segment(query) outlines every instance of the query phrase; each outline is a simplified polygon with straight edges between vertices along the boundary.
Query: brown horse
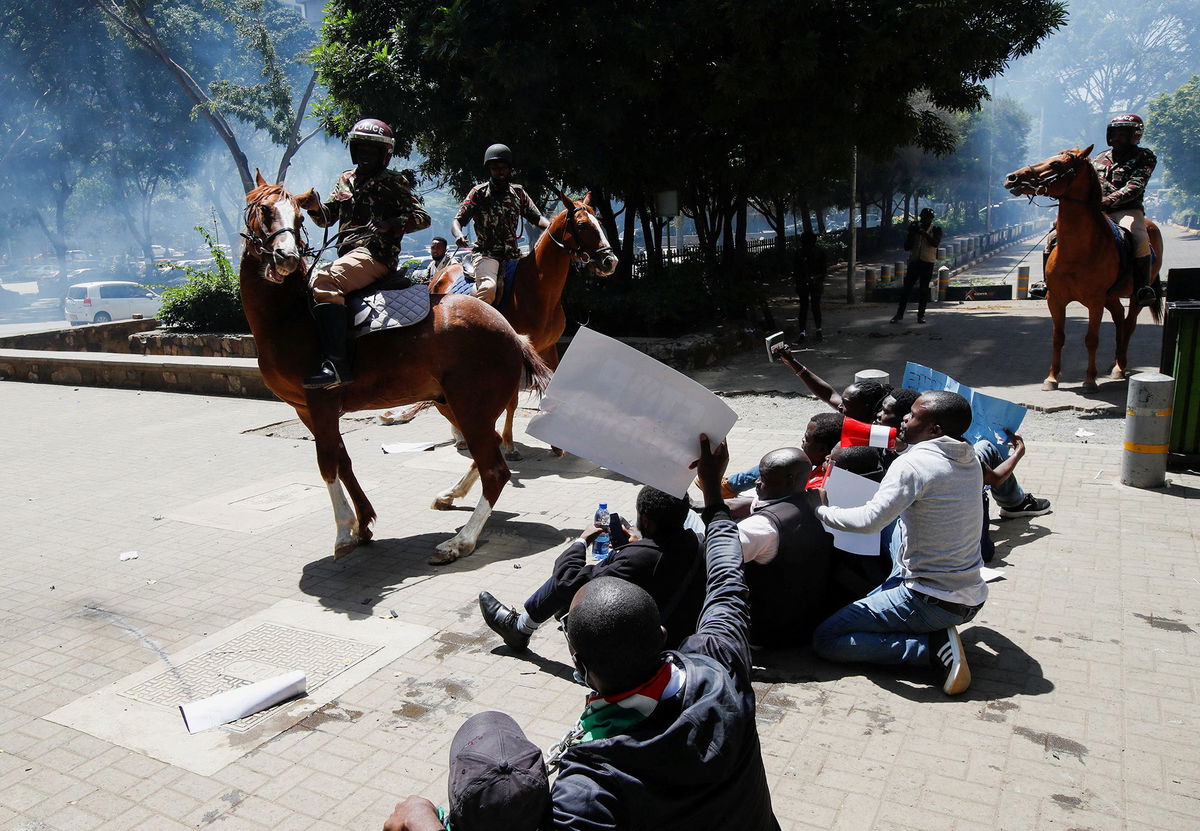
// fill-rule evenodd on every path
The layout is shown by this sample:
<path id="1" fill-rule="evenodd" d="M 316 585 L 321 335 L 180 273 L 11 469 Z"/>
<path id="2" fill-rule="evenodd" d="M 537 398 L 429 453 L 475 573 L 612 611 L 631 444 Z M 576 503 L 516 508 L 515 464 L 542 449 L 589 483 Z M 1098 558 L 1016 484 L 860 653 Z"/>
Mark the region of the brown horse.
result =
<path id="1" fill-rule="evenodd" d="M 502 313 L 516 332 L 529 338 L 534 349 L 552 370 L 558 367 L 559 357 L 557 343 L 565 328 L 566 317 L 560 301 L 572 261 L 583 263 L 598 276 L 609 276 L 617 269 L 618 261 L 591 204 L 591 193 L 578 203 L 560 192 L 564 208 L 552 221 L 535 246 L 533 252 L 520 260 L 514 276 L 511 295 L 502 305 Z M 502 448 L 507 459 L 518 460 L 522 457 L 513 444 L 512 429 L 518 390 L 514 387 L 502 432 Z M 430 281 L 430 293 L 444 294 L 461 277 L 461 266 L 453 265 L 446 268 Z"/>
<path id="2" fill-rule="evenodd" d="M 550 371 L 522 335 L 518 336 L 498 312 L 475 298 L 452 295 L 434 299 L 429 317 L 416 325 L 374 333 L 357 341 L 354 384 L 326 390 L 305 390 L 301 380 L 319 361 L 317 332 L 309 308 L 309 293 L 300 245 L 303 209 L 320 209 L 313 190 L 294 198 L 281 186 L 267 184 L 259 173 L 256 188 L 247 195 L 246 245 L 240 263 L 241 297 L 258 349 L 260 370 L 269 389 L 292 407 L 314 436 L 320 473 L 328 487 L 336 522 L 335 559 L 370 539 L 374 510 L 355 477 L 339 429 L 341 413 L 431 400 L 463 435 L 473 460 L 470 469 L 455 486 L 437 495 L 432 507 L 446 510 L 480 478 L 483 494 L 469 520 L 456 536 L 438 545 L 431 564 L 449 563 L 472 552 L 482 528 L 511 474 L 500 452 L 495 422 L 520 384 L 541 392 L 549 382 Z"/>
<path id="3" fill-rule="evenodd" d="M 1058 389 L 1062 348 L 1065 341 L 1065 310 L 1071 302 L 1077 301 L 1088 309 L 1088 324 L 1085 342 L 1088 352 L 1088 366 L 1082 389 L 1089 393 L 1097 389 L 1096 353 L 1103 310 L 1108 309 L 1116 329 L 1116 356 L 1111 378 L 1122 379 L 1127 368 L 1127 353 L 1140 307 L 1131 300 L 1127 313 L 1120 299 L 1131 296 L 1133 289 L 1132 275 L 1119 276 L 1119 255 L 1108 218 L 1101 205 L 1101 189 L 1098 176 L 1088 157 L 1093 145 L 1084 149 L 1074 148 L 1009 174 L 1003 186 L 1015 195 L 1037 196 L 1044 195 L 1058 200 L 1057 243 L 1046 262 L 1045 279 L 1053 329 L 1053 352 L 1050 370 L 1042 389 Z M 1156 258 L 1150 283 L 1157 286 L 1163 251 L 1162 236 L 1157 226 L 1147 219 L 1146 226 Z M 1157 323 L 1161 316 L 1160 303 L 1151 306 L 1152 317 Z"/>

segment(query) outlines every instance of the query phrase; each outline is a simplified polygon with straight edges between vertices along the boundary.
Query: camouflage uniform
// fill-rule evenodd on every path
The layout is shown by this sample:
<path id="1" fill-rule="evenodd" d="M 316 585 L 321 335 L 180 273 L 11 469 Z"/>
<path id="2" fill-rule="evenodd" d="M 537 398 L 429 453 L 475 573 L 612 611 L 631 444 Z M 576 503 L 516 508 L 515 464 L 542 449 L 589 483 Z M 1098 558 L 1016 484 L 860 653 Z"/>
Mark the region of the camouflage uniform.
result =
<path id="1" fill-rule="evenodd" d="M 491 181 L 474 186 L 454 216 L 460 227 L 473 221 L 476 239 L 470 256 L 475 269 L 476 294 L 489 303 L 494 300 L 496 279 L 501 261 L 515 259 L 521 255 L 516 241 L 520 217 L 534 224 L 538 224 L 542 216 L 541 212 L 521 185 L 510 183 L 503 195 L 493 196 Z"/>
<path id="2" fill-rule="evenodd" d="M 332 264 L 315 272 L 313 279 L 314 296 L 317 302 L 342 303 L 344 294 L 364 287 L 393 271 L 397 263 L 403 234 L 428 228 L 432 222 L 419 197 L 413 194 L 402 173 L 387 169 L 361 182 L 356 181 L 356 171 L 352 169 L 342 173 L 321 210 L 308 212 L 315 224 L 324 227 L 340 222 L 339 257 Z M 373 233 L 368 226 L 373 221 L 389 221 L 396 230 L 387 234 Z"/>
<path id="3" fill-rule="evenodd" d="M 1148 149 L 1135 145 L 1130 157 L 1120 162 L 1114 159 L 1111 148 L 1102 152 L 1092 159 L 1092 163 L 1099 177 L 1104 208 L 1112 220 L 1131 233 L 1134 243 L 1134 258 L 1150 256 L 1150 246 L 1144 218 L 1144 192 L 1157 161 L 1155 154 Z"/>

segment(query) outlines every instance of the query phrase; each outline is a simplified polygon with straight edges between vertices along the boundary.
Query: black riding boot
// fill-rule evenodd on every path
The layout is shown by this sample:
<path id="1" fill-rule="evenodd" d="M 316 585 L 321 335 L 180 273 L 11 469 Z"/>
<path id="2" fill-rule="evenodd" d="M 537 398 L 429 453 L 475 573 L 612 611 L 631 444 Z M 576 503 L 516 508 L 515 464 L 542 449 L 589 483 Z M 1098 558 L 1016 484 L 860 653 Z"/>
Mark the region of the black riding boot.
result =
<path id="1" fill-rule="evenodd" d="M 1140 306 L 1151 306 L 1157 302 L 1157 296 L 1154 290 L 1150 285 L 1150 275 L 1152 263 L 1152 256 L 1146 256 L 1135 259 L 1133 265 L 1134 291 L 1134 302 Z"/>
<path id="2" fill-rule="evenodd" d="M 353 379 L 350 361 L 348 357 L 346 340 L 347 328 L 347 311 L 344 305 L 332 303 L 318 303 L 313 308 L 313 314 L 316 322 L 322 349 L 325 357 L 317 373 L 305 378 L 303 386 L 308 389 L 325 389 L 351 383 Z"/>

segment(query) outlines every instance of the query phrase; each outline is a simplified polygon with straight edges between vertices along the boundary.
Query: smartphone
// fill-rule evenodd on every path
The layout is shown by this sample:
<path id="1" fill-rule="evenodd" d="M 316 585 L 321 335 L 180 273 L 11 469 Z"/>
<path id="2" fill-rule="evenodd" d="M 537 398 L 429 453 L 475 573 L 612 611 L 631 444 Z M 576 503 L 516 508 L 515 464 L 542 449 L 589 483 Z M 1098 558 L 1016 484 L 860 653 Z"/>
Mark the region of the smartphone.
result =
<path id="1" fill-rule="evenodd" d="M 774 362 L 778 360 L 772 353 L 772 348 L 776 345 L 784 342 L 785 336 L 784 332 L 780 331 L 765 338 L 766 351 L 770 362 Z"/>
<path id="2" fill-rule="evenodd" d="M 614 548 L 630 543 L 630 536 L 626 529 L 626 525 L 617 512 L 610 513 L 610 546 Z"/>

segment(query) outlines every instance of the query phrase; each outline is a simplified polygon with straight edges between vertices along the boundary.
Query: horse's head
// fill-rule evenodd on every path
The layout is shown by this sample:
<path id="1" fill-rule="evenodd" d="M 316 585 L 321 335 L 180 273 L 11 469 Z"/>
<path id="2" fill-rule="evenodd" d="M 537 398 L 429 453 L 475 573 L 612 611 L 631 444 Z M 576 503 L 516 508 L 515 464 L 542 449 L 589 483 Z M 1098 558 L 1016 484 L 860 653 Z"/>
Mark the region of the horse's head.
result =
<path id="1" fill-rule="evenodd" d="M 1084 149 L 1076 148 L 1063 151 L 1042 161 L 1020 169 L 1011 173 L 1005 178 L 1004 186 L 1011 194 L 1019 196 L 1047 196 L 1053 198 L 1061 198 L 1069 188 L 1082 165 L 1089 164 L 1088 157 L 1094 145 L 1090 145 Z"/>
<path id="2" fill-rule="evenodd" d="M 302 209 L 319 209 L 319 199 L 311 189 L 296 198 L 280 185 L 271 185 L 256 171 L 257 187 L 246 196 L 245 231 L 242 235 L 247 240 L 247 252 L 266 263 L 265 278 L 271 282 L 280 283 L 300 267 L 302 260 L 301 232 L 303 221 Z"/>
<path id="3" fill-rule="evenodd" d="M 617 268 L 618 260 L 591 203 L 591 193 L 587 194 L 582 202 L 576 202 L 560 192 L 560 198 L 564 206 L 564 212 L 556 216 L 547 232 L 553 242 L 583 262 L 598 276 L 610 276 Z"/>

